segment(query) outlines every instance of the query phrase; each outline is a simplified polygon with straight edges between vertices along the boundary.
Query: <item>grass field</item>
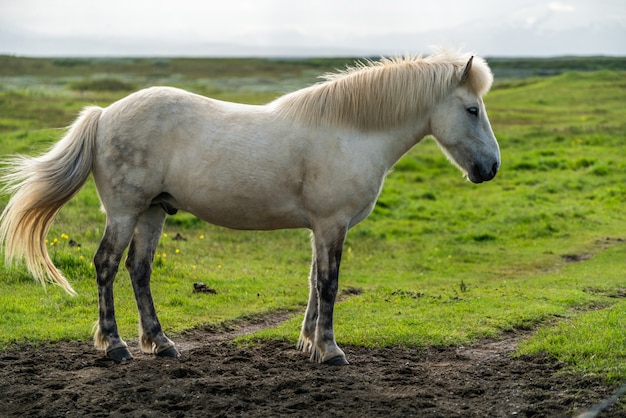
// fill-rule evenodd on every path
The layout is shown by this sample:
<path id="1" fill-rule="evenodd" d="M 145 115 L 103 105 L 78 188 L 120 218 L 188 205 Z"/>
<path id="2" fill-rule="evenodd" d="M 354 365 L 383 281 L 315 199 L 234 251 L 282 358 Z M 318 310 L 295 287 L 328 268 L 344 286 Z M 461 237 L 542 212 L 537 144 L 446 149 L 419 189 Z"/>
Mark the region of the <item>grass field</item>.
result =
<path id="1" fill-rule="evenodd" d="M 498 82 L 485 100 L 502 152 L 502 170 L 492 183 L 471 185 L 446 161 L 432 140 L 426 139 L 401 160 L 390 175 L 372 216 L 348 233 L 339 290 L 351 288 L 355 294 L 343 296 L 336 309 L 337 343 L 373 346 L 416 346 L 462 344 L 515 329 L 538 329 L 537 333 L 520 347 L 520 353 L 546 352 L 571 365 L 570 371 L 600 375 L 612 382 L 626 380 L 626 152 L 625 71 L 564 72 L 548 77 L 507 78 Z M 220 99 L 262 104 L 283 93 L 314 82 L 316 75 L 344 65 L 350 60 L 281 61 L 261 60 L 41 60 L 0 57 L 0 154 L 38 154 L 63 134 L 59 128 L 70 124 L 81 107 L 94 103 L 104 106 L 138 88 L 154 84 L 171 84 Z M 185 213 L 169 217 L 155 260 L 153 291 L 162 323 L 170 335 L 201 324 L 216 324 L 275 311 L 303 312 L 308 294 L 309 231 L 237 232 L 210 226 Z M 105 225 L 93 183 L 89 183 L 61 212 L 48 237 L 48 246 L 55 262 L 71 281 L 79 296 L 71 298 L 55 287 L 45 292 L 20 268 L 4 271 L 0 283 L 0 347 L 22 340 L 88 339 L 98 311 L 92 258 Z M 127 339 L 136 338 L 137 315 L 129 280 L 122 266 L 116 284 L 116 307 L 121 333 Z M 276 328 L 261 332 L 241 342 L 251 343 L 260 338 L 298 339 L 300 315 Z M 193 294 L 193 282 L 203 282 L 217 290 L 217 295 Z"/>

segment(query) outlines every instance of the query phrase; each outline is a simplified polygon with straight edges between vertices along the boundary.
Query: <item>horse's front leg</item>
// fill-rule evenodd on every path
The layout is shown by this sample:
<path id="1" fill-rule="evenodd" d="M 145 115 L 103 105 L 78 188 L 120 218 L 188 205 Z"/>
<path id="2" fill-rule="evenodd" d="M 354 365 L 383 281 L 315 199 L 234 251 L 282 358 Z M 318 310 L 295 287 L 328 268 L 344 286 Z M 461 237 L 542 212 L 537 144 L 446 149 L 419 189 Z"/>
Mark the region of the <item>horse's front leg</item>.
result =
<path id="1" fill-rule="evenodd" d="M 151 293 L 150 284 L 154 254 L 159 241 L 166 213 L 158 206 L 152 206 L 140 216 L 132 238 L 125 265 L 130 274 L 139 313 L 139 342 L 140 348 L 143 352 L 164 357 L 176 357 L 180 355 L 173 342 L 164 334 L 156 313 Z"/>
<path id="2" fill-rule="evenodd" d="M 337 228 L 330 234 L 314 233 L 314 241 L 316 271 L 317 309 L 317 317 L 311 351 L 311 360 L 320 363 L 325 363 L 333 365 L 348 365 L 344 352 L 340 349 L 335 341 L 333 323 L 334 305 L 338 289 L 338 281 L 342 250 L 346 234 L 346 229 Z"/>
<path id="3" fill-rule="evenodd" d="M 107 225 L 104 236 L 94 257 L 94 261 L 97 277 L 99 304 L 99 319 L 94 329 L 94 344 L 97 349 L 106 351 L 107 356 L 118 361 L 129 361 L 132 356 L 126 344 L 119 335 L 115 316 L 113 286 L 114 279 L 117 273 L 122 254 L 130 239 L 130 232 L 134 225 L 132 221 L 115 221 L 107 218 Z"/>
<path id="4" fill-rule="evenodd" d="M 308 303 L 307 305 L 299 339 L 297 345 L 297 349 L 307 353 L 311 352 L 318 315 L 318 302 L 319 298 L 317 288 L 317 262 L 315 254 L 315 250 L 313 250 L 313 259 L 309 279 L 310 286 Z"/>

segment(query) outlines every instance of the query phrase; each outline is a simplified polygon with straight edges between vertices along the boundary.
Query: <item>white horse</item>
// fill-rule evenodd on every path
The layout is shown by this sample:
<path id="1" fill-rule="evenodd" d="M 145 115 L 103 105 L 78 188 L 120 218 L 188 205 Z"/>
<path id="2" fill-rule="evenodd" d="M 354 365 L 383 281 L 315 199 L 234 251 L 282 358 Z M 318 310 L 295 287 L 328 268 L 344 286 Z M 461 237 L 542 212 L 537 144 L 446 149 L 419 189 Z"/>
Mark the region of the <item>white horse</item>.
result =
<path id="1" fill-rule="evenodd" d="M 489 90 L 493 77 L 486 63 L 478 58 L 443 52 L 427 57 L 409 57 L 369 62 L 325 77 L 325 81 L 286 95 L 264 106 L 227 103 L 168 87 L 149 87 L 116 102 L 106 108 L 86 107 L 64 137 L 42 157 L 15 157 L 5 161 L 4 192 L 12 195 L 0 218 L 0 242 L 4 247 L 7 266 L 14 260 L 24 260 L 31 274 L 44 284 L 49 281 L 73 293 L 72 287 L 51 262 L 44 239 L 58 211 L 82 186 L 92 172 L 107 220 L 105 232 L 94 258 L 99 298 L 99 318 L 95 331 L 95 346 L 120 362 L 133 358 L 118 332 L 114 311 L 113 284 L 124 250 L 129 247 L 125 263 L 131 278 L 140 317 L 140 346 L 142 351 L 170 357 L 180 356 L 172 341 L 164 335 L 154 307 L 149 284 L 153 258 L 166 216 L 181 209 L 215 225 L 244 230 L 270 230 L 282 228 L 309 228 L 314 236 L 309 298 L 297 348 L 310 354 L 311 361 L 339 365 L 348 364 L 334 337 L 333 315 L 343 243 L 348 230 L 370 214 L 378 197 L 386 174 L 400 158 L 426 135 L 433 135 L 445 154 L 474 184 L 493 179 L 500 167 L 500 153 L 481 98 Z"/>

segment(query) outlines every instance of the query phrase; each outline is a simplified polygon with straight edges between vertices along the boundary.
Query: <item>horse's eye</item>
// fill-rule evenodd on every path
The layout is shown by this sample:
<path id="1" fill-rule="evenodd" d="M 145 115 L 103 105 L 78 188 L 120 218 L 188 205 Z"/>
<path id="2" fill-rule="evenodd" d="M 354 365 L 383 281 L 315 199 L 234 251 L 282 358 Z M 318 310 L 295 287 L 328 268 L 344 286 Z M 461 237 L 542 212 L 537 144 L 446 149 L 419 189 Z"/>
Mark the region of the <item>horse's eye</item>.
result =
<path id="1" fill-rule="evenodd" d="M 474 116 L 478 116 L 479 112 L 479 111 L 478 107 L 474 106 L 471 106 L 466 109 L 469 114 Z"/>

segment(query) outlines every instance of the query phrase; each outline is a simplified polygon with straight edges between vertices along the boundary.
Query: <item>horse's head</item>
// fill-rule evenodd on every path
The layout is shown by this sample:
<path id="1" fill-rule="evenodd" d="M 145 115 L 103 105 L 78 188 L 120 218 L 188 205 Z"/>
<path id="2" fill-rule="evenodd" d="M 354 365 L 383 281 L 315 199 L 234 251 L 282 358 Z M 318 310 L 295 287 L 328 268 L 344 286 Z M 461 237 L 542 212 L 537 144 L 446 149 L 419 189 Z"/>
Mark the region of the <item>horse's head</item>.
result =
<path id="1" fill-rule="evenodd" d="M 450 94 L 438 103 L 433 110 L 430 120 L 431 132 L 444 152 L 452 162 L 456 164 L 472 183 L 480 183 L 494 178 L 500 166 L 500 153 L 498 144 L 490 125 L 481 95 L 485 93 L 490 87 L 492 78 L 490 71 L 482 59 L 473 69 L 473 56 L 458 76 L 458 86 L 452 90 Z"/>

